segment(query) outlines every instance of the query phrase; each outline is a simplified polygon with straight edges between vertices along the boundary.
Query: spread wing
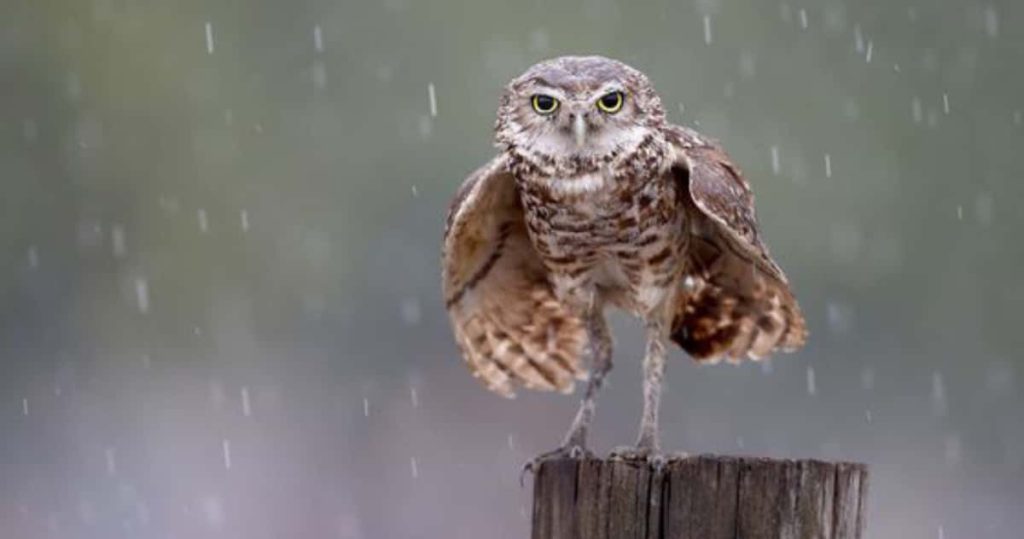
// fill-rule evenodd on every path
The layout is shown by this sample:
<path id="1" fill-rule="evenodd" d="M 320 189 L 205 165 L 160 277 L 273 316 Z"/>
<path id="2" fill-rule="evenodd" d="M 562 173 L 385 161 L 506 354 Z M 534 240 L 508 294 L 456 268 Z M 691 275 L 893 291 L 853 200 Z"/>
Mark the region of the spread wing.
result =
<path id="1" fill-rule="evenodd" d="M 716 142 L 709 140 L 686 128 L 674 127 L 668 132 L 676 154 L 675 172 L 680 181 L 685 182 L 689 197 L 686 201 L 690 239 L 686 272 L 672 322 L 672 338 L 696 359 L 716 361 L 724 358 L 737 362 L 744 357 L 760 359 L 777 350 L 792 351 L 805 344 L 807 333 L 804 318 L 783 272 L 771 257 L 761 238 L 756 220 L 752 192 L 740 172 Z"/>
<path id="2" fill-rule="evenodd" d="M 546 270 L 528 238 L 522 208 L 513 177 L 507 172 L 504 158 L 498 157 L 470 175 L 458 191 L 449 212 L 443 245 L 443 280 L 445 301 L 457 342 L 472 373 L 489 389 L 511 398 L 515 382 L 532 389 L 571 391 L 575 380 L 584 376 L 581 358 L 586 341 L 584 322 L 555 298 L 548 280 Z"/>

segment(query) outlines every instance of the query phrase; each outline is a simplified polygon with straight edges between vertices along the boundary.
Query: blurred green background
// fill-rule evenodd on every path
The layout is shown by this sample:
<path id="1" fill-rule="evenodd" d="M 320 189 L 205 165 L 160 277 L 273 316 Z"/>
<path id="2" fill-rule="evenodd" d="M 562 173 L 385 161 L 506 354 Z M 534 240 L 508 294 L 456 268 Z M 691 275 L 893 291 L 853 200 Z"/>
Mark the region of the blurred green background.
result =
<path id="1" fill-rule="evenodd" d="M 454 347 L 440 299 L 439 242 L 447 202 L 466 173 L 490 158 L 494 113 L 502 85 L 536 61 L 562 54 L 598 53 L 626 61 L 650 75 L 672 119 L 721 139 L 754 186 L 764 233 L 803 303 L 813 335 L 807 349 L 769 364 L 699 368 L 674 349 L 663 410 L 664 444 L 671 450 L 864 460 L 873 466 L 868 537 L 1019 537 L 1024 525 L 1024 332 L 1020 328 L 1024 289 L 1021 204 L 1024 200 L 1024 4 L 1018 1 L 760 1 L 628 2 L 623 0 L 426 2 L 64 0 L 9 1 L 0 8 L 0 536 L 14 538 L 525 537 L 529 491 L 516 483 L 521 463 L 558 443 L 576 399 L 535 393 L 507 402 L 485 392 L 467 373 Z M 594 443 L 599 451 L 632 441 L 640 407 L 641 332 L 631 320 L 617 317 L 616 371 L 599 407 Z"/>

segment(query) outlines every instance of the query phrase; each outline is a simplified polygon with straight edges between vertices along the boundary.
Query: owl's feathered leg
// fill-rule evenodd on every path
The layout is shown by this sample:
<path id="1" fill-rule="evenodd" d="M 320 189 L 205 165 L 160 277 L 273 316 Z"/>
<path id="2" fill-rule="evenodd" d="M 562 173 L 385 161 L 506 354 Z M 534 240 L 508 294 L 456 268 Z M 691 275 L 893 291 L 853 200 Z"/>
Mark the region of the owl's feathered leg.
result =
<path id="1" fill-rule="evenodd" d="M 555 450 L 539 455 L 524 466 L 523 473 L 534 470 L 541 461 L 548 459 L 568 456 L 578 458 L 588 453 L 586 445 L 589 428 L 595 414 L 597 396 L 604 383 L 605 378 L 612 368 L 612 360 L 613 340 L 603 313 L 601 309 L 593 309 L 589 315 L 587 327 L 592 359 L 587 386 L 578 410 L 562 444 Z"/>
<path id="2" fill-rule="evenodd" d="M 660 404 L 662 382 L 664 377 L 665 358 L 664 333 L 660 324 L 653 324 L 648 328 L 647 341 L 647 349 L 643 364 L 644 374 L 643 388 L 644 394 L 644 407 L 637 444 L 639 449 L 657 453 L 660 449 L 659 425 L 658 416 Z"/>
<path id="3" fill-rule="evenodd" d="M 644 377 L 643 384 L 644 403 L 638 438 L 635 447 L 623 447 L 617 448 L 611 453 L 615 457 L 629 459 L 643 459 L 656 460 L 660 458 L 660 447 L 659 422 L 658 418 L 661 394 L 661 388 L 664 375 L 665 357 L 664 332 L 662 323 L 649 322 L 647 330 L 647 343 L 646 352 L 643 362 Z"/>
<path id="4" fill-rule="evenodd" d="M 561 447 L 578 447 L 585 450 L 588 431 L 595 413 L 597 395 L 603 386 L 604 379 L 612 367 L 612 351 L 613 347 L 612 338 L 605 318 L 602 312 L 598 311 L 589 316 L 588 327 L 588 332 L 591 349 L 592 359 L 588 383 L 577 413 Z"/>

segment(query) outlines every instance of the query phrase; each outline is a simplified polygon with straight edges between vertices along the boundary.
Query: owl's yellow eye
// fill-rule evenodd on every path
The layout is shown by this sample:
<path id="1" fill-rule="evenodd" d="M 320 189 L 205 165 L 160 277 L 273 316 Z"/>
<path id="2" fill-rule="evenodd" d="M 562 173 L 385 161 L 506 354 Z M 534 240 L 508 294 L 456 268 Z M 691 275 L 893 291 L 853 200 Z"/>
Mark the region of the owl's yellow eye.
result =
<path id="1" fill-rule="evenodd" d="M 544 115 L 553 113 L 559 107 L 559 101 L 555 98 L 549 95 L 541 94 L 533 95 L 531 102 L 534 110 L 538 113 Z"/>
<path id="2" fill-rule="evenodd" d="M 624 103 L 624 94 L 620 91 L 616 91 L 605 94 L 597 101 L 598 108 L 602 111 L 609 114 L 614 114 L 621 110 Z"/>

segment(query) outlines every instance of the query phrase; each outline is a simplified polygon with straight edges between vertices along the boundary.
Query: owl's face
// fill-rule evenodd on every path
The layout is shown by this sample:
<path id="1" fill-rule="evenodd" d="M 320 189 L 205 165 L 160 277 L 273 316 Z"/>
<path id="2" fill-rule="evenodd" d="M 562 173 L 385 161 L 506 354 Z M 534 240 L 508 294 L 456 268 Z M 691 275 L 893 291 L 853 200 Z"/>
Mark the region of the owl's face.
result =
<path id="1" fill-rule="evenodd" d="M 510 83 L 503 96 L 497 126 L 497 142 L 507 148 L 515 146 L 517 151 L 554 160 L 581 158 L 588 159 L 608 157 L 636 147 L 644 137 L 664 121 L 660 100 L 643 74 L 619 62 L 601 57 L 563 57 L 536 64 Z"/>

